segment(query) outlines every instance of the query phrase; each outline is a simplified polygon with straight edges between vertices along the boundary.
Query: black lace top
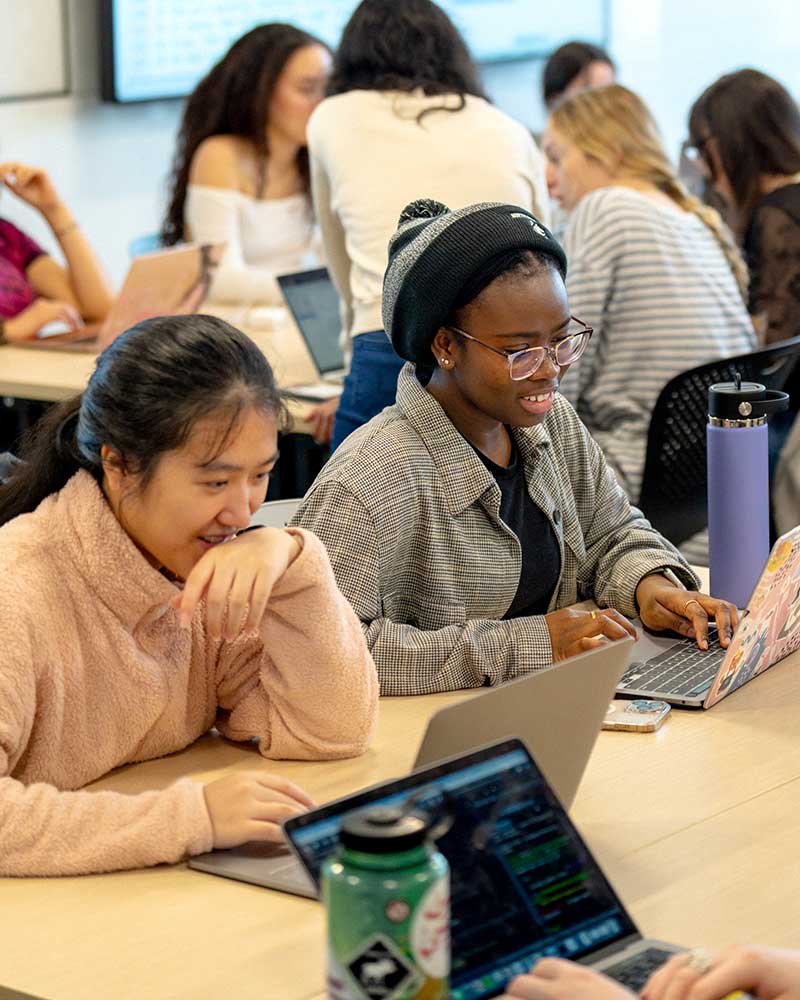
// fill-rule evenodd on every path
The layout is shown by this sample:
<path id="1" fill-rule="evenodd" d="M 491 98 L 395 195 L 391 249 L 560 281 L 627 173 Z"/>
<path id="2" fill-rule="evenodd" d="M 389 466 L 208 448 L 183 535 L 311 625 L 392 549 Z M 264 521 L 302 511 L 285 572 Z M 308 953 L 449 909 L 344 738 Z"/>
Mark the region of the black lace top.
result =
<path id="1" fill-rule="evenodd" d="M 750 272 L 749 312 L 754 315 L 762 314 L 766 320 L 766 344 L 786 339 L 800 334 L 800 183 L 793 183 L 780 188 L 763 197 L 756 205 L 744 238 L 744 249 Z"/>

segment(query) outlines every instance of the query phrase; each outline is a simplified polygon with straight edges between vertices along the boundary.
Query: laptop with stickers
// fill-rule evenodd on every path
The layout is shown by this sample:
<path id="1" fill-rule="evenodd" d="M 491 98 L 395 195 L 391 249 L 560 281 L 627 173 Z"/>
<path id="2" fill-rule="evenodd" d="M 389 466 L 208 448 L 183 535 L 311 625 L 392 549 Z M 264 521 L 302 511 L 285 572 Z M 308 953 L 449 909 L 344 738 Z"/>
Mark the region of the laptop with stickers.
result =
<path id="1" fill-rule="evenodd" d="M 709 627 L 709 650 L 700 650 L 693 639 L 677 639 L 643 633 L 634 648 L 631 664 L 622 679 L 618 693 L 626 697 L 664 700 L 681 707 L 710 708 L 800 647 L 800 526 L 778 538 L 774 545 L 743 617 L 727 650 L 714 641 L 717 629 Z"/>

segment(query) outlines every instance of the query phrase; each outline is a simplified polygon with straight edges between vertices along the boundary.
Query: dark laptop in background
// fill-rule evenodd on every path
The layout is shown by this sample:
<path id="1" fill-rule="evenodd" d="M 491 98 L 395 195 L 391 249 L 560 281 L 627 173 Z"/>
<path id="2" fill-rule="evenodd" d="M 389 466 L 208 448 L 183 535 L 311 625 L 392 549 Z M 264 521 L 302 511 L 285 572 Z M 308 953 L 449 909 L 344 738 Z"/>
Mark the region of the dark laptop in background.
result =
<path id="1" fill-rule="evenodd" d="M 410 804 L 450 826 L 437 843 L 451 868 L 451 1000 L 483 1000 L 500 995 L 511 978 L 527 971 L 539 957 L 552 956 L 576 960 L 600 970 L 638 991 L 652 971 L 680 947 L 644 939 L 521 740 L 508 740 L 357 794 L 287 821 L 284 826 L 288 840 L 318 891 L 322 864 L 336 846 L 343 815 L 366 807 Z"/>
<path id="2" fill-rule="evenodd" d="M 317 384 L 288 387 L 287 393 L 297 397 L 316 400 L 328 398 L 341 394 L 341 384 L 346 373 L 345 359 L 341 344 L 341 325 L 339 296 L 325 267 L 277 276 L 277 281 L 286 304 L 303 339 L 320 378 Z"/>

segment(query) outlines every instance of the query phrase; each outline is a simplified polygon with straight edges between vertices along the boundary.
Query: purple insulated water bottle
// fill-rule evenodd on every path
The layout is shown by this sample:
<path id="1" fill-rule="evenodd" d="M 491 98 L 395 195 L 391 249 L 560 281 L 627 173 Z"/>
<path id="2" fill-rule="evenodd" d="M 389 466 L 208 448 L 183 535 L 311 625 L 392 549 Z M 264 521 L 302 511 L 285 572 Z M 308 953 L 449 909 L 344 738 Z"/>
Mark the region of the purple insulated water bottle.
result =
<path id="1" fill-rule="evenodd" d="M 760 383 L 742 381 L 738 373 L 735 382 L 715 384 L 709 387 L 707 439 L 709 549 L 711 594 L 745 609 L 770 551 L 769 524 L 768 414 L 788 408 L 789 398 L 786 393 L 767 389 Z"/>

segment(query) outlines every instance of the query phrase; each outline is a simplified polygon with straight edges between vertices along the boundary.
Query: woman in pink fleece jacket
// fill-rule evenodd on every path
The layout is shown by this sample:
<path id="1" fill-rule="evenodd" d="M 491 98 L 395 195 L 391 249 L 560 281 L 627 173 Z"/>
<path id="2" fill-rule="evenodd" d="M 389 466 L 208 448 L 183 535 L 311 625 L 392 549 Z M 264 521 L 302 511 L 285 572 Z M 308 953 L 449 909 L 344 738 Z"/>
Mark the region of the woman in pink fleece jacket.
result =
<path id="1" fill-rule="evenodd" d="M 186 778 L 163 790 L 133 795 L 78 790 L 115 767 L 181 750 L 214 726 L 232 740 L 259 739 L 261 753 L 267 758 L 328 759 L 360 754 L 370 739 L 378 702 L 375 670 L 357 619 L 337 588 L 324 548 L 314 535 L 301 530 L 261 528 L 237 537 L 262 501 L 275 460 L 282 407 L 271 370 L 260 350 L 241 332 L 212 317 L 184 316 L 144 321 L 103 352 L 83 396 L 49 410 L 26 445 L 22 464 L 0 493 L 0 875 L 76 874 L 150 865 L 256 839 L 280 840 L 280 821 L 310 806 L 308 797 L 290 782 L 259 772 L 226 776 L 206 786 Z"/>

